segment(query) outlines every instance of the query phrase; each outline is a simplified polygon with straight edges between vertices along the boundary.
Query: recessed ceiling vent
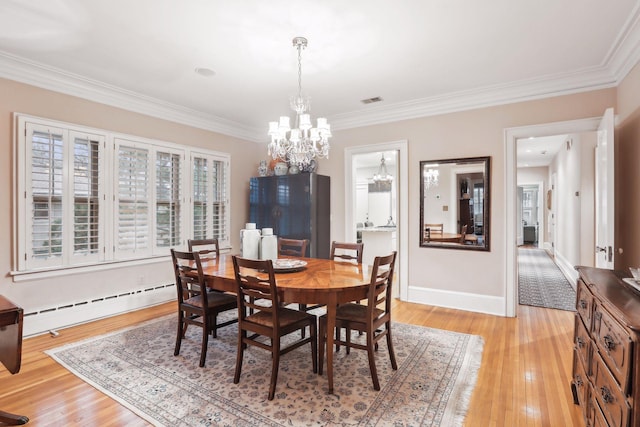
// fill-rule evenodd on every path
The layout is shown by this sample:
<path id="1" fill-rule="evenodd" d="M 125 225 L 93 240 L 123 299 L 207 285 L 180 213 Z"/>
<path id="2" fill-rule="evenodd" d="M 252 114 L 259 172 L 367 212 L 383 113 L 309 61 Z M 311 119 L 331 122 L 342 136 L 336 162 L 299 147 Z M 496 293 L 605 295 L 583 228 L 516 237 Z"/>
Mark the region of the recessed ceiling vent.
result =
<path id="1" fill-rule="evenodd" d="M 379 96 L 375 97 L 361 100 L 362 103 L 365 104 L 369 104 L 383 101 L 383 99 Z"/>

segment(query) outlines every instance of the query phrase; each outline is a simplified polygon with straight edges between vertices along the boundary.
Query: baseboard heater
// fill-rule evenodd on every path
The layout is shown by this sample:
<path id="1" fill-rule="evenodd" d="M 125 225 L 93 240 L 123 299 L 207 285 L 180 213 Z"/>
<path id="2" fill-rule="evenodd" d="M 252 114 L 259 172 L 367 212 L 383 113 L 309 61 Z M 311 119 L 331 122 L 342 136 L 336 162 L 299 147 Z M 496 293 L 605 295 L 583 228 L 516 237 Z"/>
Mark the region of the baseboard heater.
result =
<path id="1" fill-rule="evenodd" d="M 176 299 L 175 283 L 142 288 L 128 292 L 119 293 L 43 309 L 25 313 L 23 331 L 24 337 L 36 335 L 118 314 L 159 304 Z"/>

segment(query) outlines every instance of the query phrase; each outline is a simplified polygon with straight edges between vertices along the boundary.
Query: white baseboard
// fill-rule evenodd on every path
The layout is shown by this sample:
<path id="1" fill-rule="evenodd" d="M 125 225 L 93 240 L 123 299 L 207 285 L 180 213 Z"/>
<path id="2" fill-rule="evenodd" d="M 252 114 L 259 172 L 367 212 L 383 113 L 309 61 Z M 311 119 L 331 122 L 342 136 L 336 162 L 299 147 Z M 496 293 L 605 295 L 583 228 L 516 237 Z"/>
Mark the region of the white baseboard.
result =
<path id="1" fill-rule="evenodd" d="M 575 291 L 577 287 L 577 281 L 579 276 L 573 265 L 563 257 L 560 253 L 556 251 L 555 256 L 555 261 L 557 266 L 558 266 L 573 288 Z"/>
<path id="2" fill-rule="evenodd" d="M 65 305 L 47 308 L 39 311 L 25 314 L 24 318 L 23 333 L 24 337 L 40 334 L 59 329 L 96 320 L 102 318 L 171 301 L 176 299 L 176 290 L 174 284 L 169 284 L 134 290 L 123 294 L 106 296 L 85 301 L 75 302 Z"/>
<path id="3" fill-rule="evenodd" d="M 435 289 L 410 286 L 408 290 L 408 301 L 417 303 L 461 310 L 501 316 L 506 316 L 506 302 L 504 297 L 495 297 L 483 295 L 457 292 Z"/>

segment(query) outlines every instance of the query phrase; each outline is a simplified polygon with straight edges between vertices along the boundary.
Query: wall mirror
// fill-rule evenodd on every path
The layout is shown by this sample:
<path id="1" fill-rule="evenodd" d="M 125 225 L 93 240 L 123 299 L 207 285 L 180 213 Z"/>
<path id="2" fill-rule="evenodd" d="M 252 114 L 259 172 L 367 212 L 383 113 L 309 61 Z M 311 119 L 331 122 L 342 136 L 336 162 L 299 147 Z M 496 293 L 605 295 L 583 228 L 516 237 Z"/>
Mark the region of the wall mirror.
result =
<path id="1" fill-rule="evenodd" d="M 490 157 L 467 158 L 425 161 L 420 161 L 420 246 L 425 247 L 490 251 Z"/>

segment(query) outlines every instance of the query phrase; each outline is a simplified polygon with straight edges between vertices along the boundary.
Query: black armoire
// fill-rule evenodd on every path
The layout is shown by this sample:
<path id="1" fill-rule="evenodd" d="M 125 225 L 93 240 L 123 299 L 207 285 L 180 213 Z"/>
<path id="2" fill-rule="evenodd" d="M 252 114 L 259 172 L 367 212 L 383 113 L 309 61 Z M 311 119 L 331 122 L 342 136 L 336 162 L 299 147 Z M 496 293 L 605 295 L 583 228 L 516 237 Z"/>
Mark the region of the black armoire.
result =
<path id="1" fill-rule="evenodd" d="M 250 178 L 250 193 L 249 198 L 250 222 L 255 223 L 258 229 L 267 228 L 272 228 L 275 235 L 279 237 L 295 239 L 308 239 L 307 256 L 315 258 L 329 258 L 330 248 L 330 177 L 311 173 L 302 173 L 290 175 L 257 177 Z"/>

